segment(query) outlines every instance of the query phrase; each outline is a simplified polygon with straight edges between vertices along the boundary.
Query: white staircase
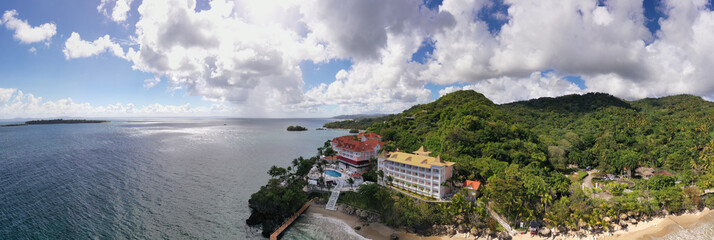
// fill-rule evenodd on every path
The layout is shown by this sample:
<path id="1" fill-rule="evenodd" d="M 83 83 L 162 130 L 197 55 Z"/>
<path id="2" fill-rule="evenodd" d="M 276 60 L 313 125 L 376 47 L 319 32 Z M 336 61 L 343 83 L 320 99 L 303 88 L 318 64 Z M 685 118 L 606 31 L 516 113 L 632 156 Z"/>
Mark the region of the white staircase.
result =
<path id="1" fill-rule="evenodd" d="M 502 219 L 496 212 L 489 207 L 488 209 L 490 216 L 497 220 L 500 225 L 506 229 L 509 234 L 509 235 L 514 236 L 517 234 L 510 226 L 507 222 Z"/>
<path id="2" fill-rule="evenodd" d="M 336 211 L 336 203 L 343 187 L 344 185 L 344 181 L 342 180 L 338 180 L 338 182 L 337 186 L 333 189 L 329 200 L 326 206 L 326 209 Z"/>

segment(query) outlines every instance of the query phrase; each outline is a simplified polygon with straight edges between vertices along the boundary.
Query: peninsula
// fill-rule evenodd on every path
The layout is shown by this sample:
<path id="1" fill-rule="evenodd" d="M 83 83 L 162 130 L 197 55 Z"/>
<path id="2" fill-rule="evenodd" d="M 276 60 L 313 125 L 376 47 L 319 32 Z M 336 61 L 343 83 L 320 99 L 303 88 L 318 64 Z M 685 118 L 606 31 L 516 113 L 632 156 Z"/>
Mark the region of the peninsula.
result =
<path id="1" fill-rule="evenodd" d="M 89 123 L 104 123 L 109 122 L 111 121 L 101 120 L 92 120 L 72 119 L 54 119 L 50 120 L 36 120 L 26 121 L 25 123 L 17 124 L 12 124 L 0 125 L 0 126 L 4 127 L 17 126 L 36 125 L 45 124 L 68 124 Z"/>

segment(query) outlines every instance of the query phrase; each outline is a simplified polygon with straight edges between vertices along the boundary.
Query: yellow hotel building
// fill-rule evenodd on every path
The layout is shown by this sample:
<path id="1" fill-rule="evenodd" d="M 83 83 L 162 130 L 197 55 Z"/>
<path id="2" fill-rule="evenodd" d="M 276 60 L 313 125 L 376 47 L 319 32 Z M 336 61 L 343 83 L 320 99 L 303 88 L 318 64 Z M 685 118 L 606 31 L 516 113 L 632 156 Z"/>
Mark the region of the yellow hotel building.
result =
<path id="1" fill-rule="evenodd" d="M 380 184 L 384 185 L 388 175 L 393 178 L 392 185 L 423 195 L 439 199 L 444 199 L 445 195 L 452 189 L 447 186 L 441 186 L 445 181 L 452 177 L 454 162 L 447 162 L 442 160 L 440 156 L 434 157 L 429 156 L 431 152 L 426 151 L 423 146 L 417 151 L 413 152 L 413 154 L 401 152 L 393 152 L 385 154 L 381 154 L 378 158 L 378 170 L 384 171 L 384 177 Z"/>

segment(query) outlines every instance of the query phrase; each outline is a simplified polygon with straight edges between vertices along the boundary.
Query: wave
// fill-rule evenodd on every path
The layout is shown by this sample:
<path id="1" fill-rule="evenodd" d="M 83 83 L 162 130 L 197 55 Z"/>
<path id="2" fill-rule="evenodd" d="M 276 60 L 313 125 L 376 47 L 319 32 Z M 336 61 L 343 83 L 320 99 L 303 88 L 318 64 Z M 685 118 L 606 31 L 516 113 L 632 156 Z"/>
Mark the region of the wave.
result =
<path id="1" fill-rule="evenodd" d="M 709 214 L 709 216 L 703 218 L 697 223 L 693 225 L 688 228 L 685 228 L 679 225 L 674 225 L 675 230 L 672 231 L 666 235 L 661 237 L 651 237 L 648 239 L 659 240 L 693 240 L 710 239 L 714 239 L 714 214 Z"/>
<path id="2" fill-rule="evenodd" d="M 315 213 L 316 214 L 307 214 L 302 216 L 285 234 L 282 239 L 291 240 L 328 240 L 332 239 L 355 240 L 368 240 L 356 232 L 347 224 L 339 220 L 323 216 L 323 215 Z"/>

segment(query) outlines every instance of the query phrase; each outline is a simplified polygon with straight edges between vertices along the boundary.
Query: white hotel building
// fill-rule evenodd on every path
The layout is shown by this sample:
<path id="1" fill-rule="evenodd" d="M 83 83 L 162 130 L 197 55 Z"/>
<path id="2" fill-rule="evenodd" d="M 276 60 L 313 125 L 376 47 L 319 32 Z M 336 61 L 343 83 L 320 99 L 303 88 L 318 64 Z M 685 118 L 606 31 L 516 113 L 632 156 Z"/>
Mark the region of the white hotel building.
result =
<path id="1" fill-rule="evenodd" d="M 429 156 L 430 152 L 425 151 L 423 146 L 412 154 L 400 152 L 394 152 L 380 155 L 378 159 L 378 169 L 384 172 L 384 177 L 380 184 L 385 185 L 388 175 L 393 178 L 392 185 L 423 195 L 443 200 L 446 194 L 451 191 L 451 187 L 441 185 L 447 180 L 452 177 L 454 162 L 447 162 L 442 160 L 440 156 L 434 157 Z"/>

